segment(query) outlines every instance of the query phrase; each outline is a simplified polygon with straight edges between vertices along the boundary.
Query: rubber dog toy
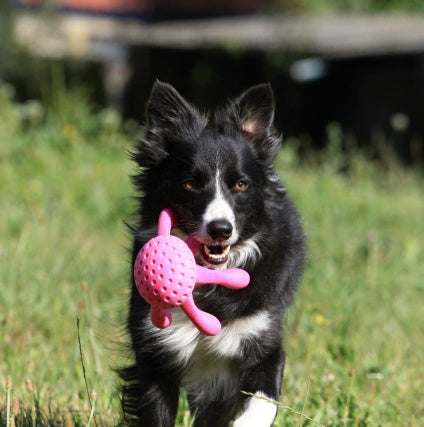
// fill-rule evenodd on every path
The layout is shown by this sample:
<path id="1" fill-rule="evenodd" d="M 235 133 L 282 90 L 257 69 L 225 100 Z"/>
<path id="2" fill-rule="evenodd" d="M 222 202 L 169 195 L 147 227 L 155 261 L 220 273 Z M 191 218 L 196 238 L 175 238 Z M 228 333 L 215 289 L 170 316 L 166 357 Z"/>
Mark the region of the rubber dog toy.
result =
<path id="1" fill-rule="evenodd" d="M 170 309 L 177 307 L 181 308 L 201 332 L 207 335 L 217 335 L 221 329 L 221 323 L 215 316 L 199 309 L 195 304 L 192 293 L 195 287 L 205 284 L 218 284 L 233 289 L 240 289 L 246 287 L 250 280 L 249 274 L 244 270 L 236 268 L 220 271 L 207 269 L 196 264 L 195 255 L 200 246 L 198 241 L 189 237 L 185 241 L 170 234 L 172 227 L 176 225 L 176 218 L 171 210 L 165 209 L 159 215 L 158 236 L 148 241 L 138 253 L 134 266 L 134 277 L 137 288 L 141 295 L 151 306 L 151 320 L 155 326 L 162 329 L 168 327 L 172 320 Z"/>

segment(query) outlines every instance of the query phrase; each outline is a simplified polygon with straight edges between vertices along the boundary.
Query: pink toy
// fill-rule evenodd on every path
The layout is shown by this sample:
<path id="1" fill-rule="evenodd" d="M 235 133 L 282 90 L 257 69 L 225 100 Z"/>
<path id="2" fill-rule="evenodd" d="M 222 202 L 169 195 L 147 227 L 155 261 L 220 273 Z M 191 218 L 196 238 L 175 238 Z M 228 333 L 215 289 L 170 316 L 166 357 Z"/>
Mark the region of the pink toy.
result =
<path id="1" fill-rule="evenodd" d="M 160 213 L 158 229 L 158 236 L 148 241 L 142 248 L 137 256 L 134 267 L 134 277 L 137 288 L 141 295 L 151 306 L 151 321 L 157 328 L 167 328 L 173 319 L 169 309 L 180 306 L 187 315 L 201 332 L 207 335 L 217 335 L 221 329 L 221 325 L 218 319 L 211 314 L 200 310 L 195 304 L 192 293 L 196 286 L 204 284 L 219 284 L 232 289 L 240 289 L 246 287 L 250 280 L 248 273 L 242 269 L 234 268 L 222 271 L 212 270 L 197 265 L 194 257 L 200 245 L 197 240 L 189 238 L 184 241 L 174 236 L 170 235 L 171 229 L 176 224 L 176 218 L 171 210 L 165 209 Z"/>

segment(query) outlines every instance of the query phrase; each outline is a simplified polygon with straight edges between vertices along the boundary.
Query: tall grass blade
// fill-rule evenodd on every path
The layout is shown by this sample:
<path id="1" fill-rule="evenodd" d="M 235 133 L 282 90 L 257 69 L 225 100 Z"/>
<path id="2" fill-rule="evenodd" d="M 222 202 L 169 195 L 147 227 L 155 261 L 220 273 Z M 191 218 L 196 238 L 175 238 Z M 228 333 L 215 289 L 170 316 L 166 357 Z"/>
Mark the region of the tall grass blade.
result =
<path id="1" fill-rule="evenodd" d="M 93 419 L 96 426 L 97 427 L 97 423 L 95 417 L 93 418 L 94 412 L 94 406 L 91 399 L 89 389 L 84 360 L 83 355 L 81 340 L 80 331 L 80 321 L 78 316 L 76 320 L 77 326 L 78 344 L 79 346 L 80 358 L 83 374 L 84 381 L 85 383 L 86 391 L 89 403 L 91 410 L 88 426 L 90 425 L 92 419 Z"/>

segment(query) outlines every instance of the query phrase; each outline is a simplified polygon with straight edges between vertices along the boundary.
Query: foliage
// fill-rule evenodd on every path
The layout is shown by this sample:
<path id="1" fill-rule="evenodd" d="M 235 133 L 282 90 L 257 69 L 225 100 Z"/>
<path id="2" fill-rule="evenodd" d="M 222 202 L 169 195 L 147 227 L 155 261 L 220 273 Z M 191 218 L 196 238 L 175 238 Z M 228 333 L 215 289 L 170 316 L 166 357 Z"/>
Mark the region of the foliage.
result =
<path id="1" fill-rule="evenodd" d="M 132 168 L 126 154 L 135 135 L 134 126 L 124 125 L 112 111 L 93 112 L 83 92 L 67 92 L 58 73 L 45 104 L 34 102 L 15 104 L 10 86 L 0 86 L 0 207 L 0 321 L 3 338 L 0 342 L 0 425 L 6 425 L 6 411 L 10 411 L 16 425 L 30 426 L 116 425 L 120 421 L 118 382 L 112 370 L 126 357 L 123 334 L 129 267 L 125 248 L 129 241 L 122 220 L 129 219 L 131 209 L 129 174 Z M 299 159 L 296 140 L 287 141 L 278 158 L 278 169 L 303 217 L 309 244 L 307 269 L 297 299 L 286 320 L 287 366 L 277 427 L 288 425 L 365 426 L 417 426 L 423 423 L 424 356 L 422 311 L 424 263 L 422 214 L 424 210 L 423 177 L 421 171 L 407 170 L 396 164 L 373 164 L 352 147 L 347 155 L 340 147 L 341 138 L 337 126 L 330 125 L 328 151 Z M 188 427 L 190 422 L 185 400 L 181 399 L 178 425 Z M 89 395 L 86 390 L 78 341 L 77 317 L 80 321 L 81 346 Z"/>
<path id="2" fill-rule="evenodd" d="M 274 0 L 274 7 L 280 10 L 286 11 L 309 12 L 372 12 L 383 11 L 406 12 L 424 12 L 424 3 L 419 0 Z"/>

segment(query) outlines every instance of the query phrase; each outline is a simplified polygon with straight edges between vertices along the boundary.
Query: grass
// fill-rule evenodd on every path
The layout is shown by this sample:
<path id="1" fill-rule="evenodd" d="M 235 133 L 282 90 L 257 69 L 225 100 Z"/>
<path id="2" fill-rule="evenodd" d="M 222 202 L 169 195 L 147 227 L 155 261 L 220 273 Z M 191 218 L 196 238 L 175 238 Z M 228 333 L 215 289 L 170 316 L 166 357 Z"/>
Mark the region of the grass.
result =
<path id="1" fill-rule="evenodd" d="M 36 103 L 14 105 L 10 88 L 3 85 L 0 90 L 0 320 L 2 335 L 0 343 L 0 426 L 69 426 L 117 425 L 120 420 L 118 382 L 112 368 L 122 360 L 123 333 L 129 269 L 125 247 L 129 241 L 123 222 L 131 211 L 129 175 L 133 169 L 125 154 L 135 135 L 133 127 L 126 128 L 110 110 L 93 114 L 82 94 L 56 90 L 44 107 Z M 278 157 L 278 168 L 303 217 L 309 244 L 307 269 L 295 303 L 286 320 L 287 365 L 280 411 L 275 426 L 418 426 L 424 423 L 424 328 L 422 303 L 424 294 L 424 223 L 421 218 L 424 211 L 423 177 L 421 172 L 403 168 L 392 162 L 389 168 L 371 163 L 359 153 L 350 153 L 348 171 L 339 172 L 346 160 L 337 149 L 337 141 L 332 140 L 324 161 L 315 155 L 299 163 L 291 141 Z M 185 401 L 181 399 L 178 426 L 188 427 L 190 423 Z"/>

